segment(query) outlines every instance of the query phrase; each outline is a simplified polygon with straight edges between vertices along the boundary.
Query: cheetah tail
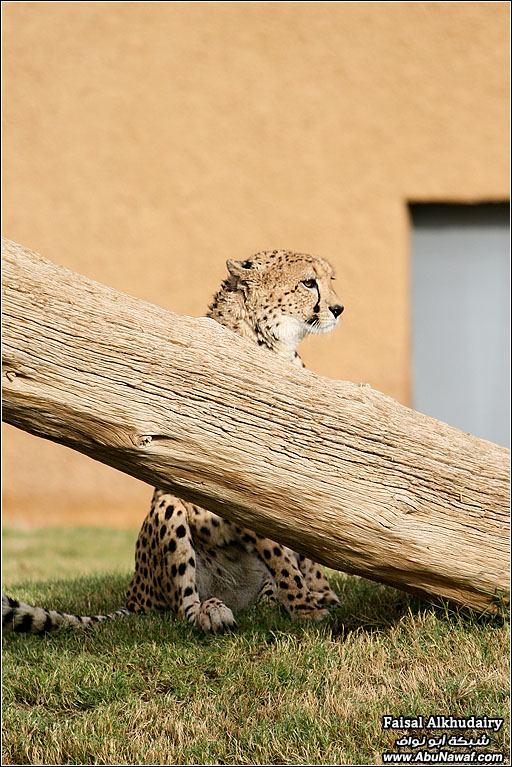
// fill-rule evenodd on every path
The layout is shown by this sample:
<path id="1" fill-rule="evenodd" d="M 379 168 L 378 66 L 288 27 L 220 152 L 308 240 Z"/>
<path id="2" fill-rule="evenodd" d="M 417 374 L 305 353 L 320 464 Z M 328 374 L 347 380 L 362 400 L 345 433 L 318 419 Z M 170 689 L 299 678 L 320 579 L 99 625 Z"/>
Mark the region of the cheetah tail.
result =
<path id="1" fill-rule="evenodd" d="M 48 632 L 56 632 L 65 627 L 86 628 L 104 621 L 124 616 L 130 614 L 128 609 L 122 608 L 112 613 L 88 616 L 81 616 L 68 614 L 29 605 L 2 594 L 2 627 L 4 631 L 11 631 L 23 633 L 42 634 Z"/>

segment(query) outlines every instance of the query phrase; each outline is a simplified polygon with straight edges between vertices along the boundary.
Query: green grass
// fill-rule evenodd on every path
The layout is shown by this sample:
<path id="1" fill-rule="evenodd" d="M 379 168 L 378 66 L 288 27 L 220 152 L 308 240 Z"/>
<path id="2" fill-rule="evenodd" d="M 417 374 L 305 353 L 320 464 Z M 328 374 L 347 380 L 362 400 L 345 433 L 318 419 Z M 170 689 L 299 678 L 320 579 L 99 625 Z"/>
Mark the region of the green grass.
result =
<path id="1" fill-rule="evenodd" d="M 394 739 L 404 733 L 382 732 L 381 715 L 476 715 L 508 718 L 508 630 L 501 620 L 481 619 L 469 612 L 436 608 L 392 589 L 335 572 L 332 579 L 343 604 L 321 625 L 292 621 L 278 610 L 256 605 L 238 618 L 238 633 L 211 637 L 167 615 L 132 616 L 89 632 L 68 631 L 44 637 L 5 635 L 3 650 L 3 761 L 11 764 L 381 764 L 381 753 L 392 748 Z M 4 531 L 4 588 L 19 598 L 73 612 L 110 611 L 122 605 L 130 575 L 136 532 L 72 529 L 32 532 Z M 508 726 L 492 737 L 488 751 L 508 750 Z M 51 552 L 58 552 L 59 570 L 55 579 Z M 38 574 L 35 581 L 27 581 L 26 566 Z"/>
<path id="2" fill-rule="evenodd" d="M 98 528 L 75 527 L 69 528 L 32 528 L 21 530 L 16 528 L 4 527 L 2 532 L 3 544 L 2 575 L 4 585 L 16 584 L 22 581 L 33 581 L 96 573 L 101 571 L 106 572 L 117 568 L 129 571 L 133 564 L 136 538 L 139 531 Z"/>

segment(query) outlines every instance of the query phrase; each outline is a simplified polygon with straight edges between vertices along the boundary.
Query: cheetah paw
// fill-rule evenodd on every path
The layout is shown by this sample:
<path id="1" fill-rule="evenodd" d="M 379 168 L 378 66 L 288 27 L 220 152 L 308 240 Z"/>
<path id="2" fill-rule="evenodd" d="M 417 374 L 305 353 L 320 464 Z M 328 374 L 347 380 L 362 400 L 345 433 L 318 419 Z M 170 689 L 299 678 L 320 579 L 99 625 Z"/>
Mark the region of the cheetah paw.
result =
<path id="1" fill-rule="evenodd" d="M 294 615 L 298 617 L 298 618 L 319 621 L 323 620 L 329 613 L 327 609 L 321 609 L 310 607 L 301 607 L 294 610 Z"/>
<path id="2" fill-rule="evenodd" d="M 322 600 L 318 599 L 318 595 L 313 592 L 309 592 L 304 598 L 303 602 L 297 604 L 293 612 L 293 614 L 300 618 L 319 621 L 324 619 L 328 615 L 328 611 L 324 606 Z"/>
<path id="3" fill-rule="evenodd" d="M 327 591 L 317 592 L 311 592 L 311 594 L 319 605 L 335 606 L 341 605 L 341 602 L 337 595 L 331 590 Z"/>
<path id="4" fill-rule="evenodd" d="M 237 625 L 232 612 L 223 602 L 215 598 L 211 598 L 202 603 L 196 617 L 196 625 L 206 632 L 220 633 L 226 631 L 235 630 Z"/>

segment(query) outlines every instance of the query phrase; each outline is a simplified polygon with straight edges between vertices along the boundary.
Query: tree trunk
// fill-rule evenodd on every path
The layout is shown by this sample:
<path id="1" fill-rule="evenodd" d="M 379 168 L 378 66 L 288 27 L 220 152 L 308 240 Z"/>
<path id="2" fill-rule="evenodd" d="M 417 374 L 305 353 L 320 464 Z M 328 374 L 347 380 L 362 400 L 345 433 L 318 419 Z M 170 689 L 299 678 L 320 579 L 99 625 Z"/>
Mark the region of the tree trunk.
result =
<path id="1" fill-rule="evenodd" d="M 300 369 L 255 346 L 207 318 L 194 319 L 176 315 L 75 274 L 6 239 L 4 243 L 3 310 L 3 348 L 4 420 L 33 434 L 64 444 L 140 479 L 173 492 L 228 519 L 288 545 L 330 567 L 357 574 L 419 595 L 440 596 L 478 609 L 493 608 L 497 599 L 508 598 L 508 477 L 509 451 L 418 413 L 368 387 L 329 379 Z"/>

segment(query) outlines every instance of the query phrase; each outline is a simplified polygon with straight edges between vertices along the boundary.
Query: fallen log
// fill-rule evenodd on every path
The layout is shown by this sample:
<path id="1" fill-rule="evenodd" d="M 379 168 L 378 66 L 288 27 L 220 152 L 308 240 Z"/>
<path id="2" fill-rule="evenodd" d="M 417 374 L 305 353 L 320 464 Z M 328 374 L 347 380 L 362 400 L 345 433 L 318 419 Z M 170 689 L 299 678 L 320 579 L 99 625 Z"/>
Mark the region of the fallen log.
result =
<path id="1" fill-rule="evenodd" d="M 3 420 L 24 430 L 60 443 L 211 510 L 239 524 L 288 545 L 329 567 L 360 575 L 419 595 L 443 597 L 477 609 L 492 609 L 497 601 L 508 600 L 509 451 L 421 414 L 368 387 L 329 379 L 300 369 L 251 344 L 210 319 L 179 316 L 78 275 L 9 240 L 3 240 Z"/>

